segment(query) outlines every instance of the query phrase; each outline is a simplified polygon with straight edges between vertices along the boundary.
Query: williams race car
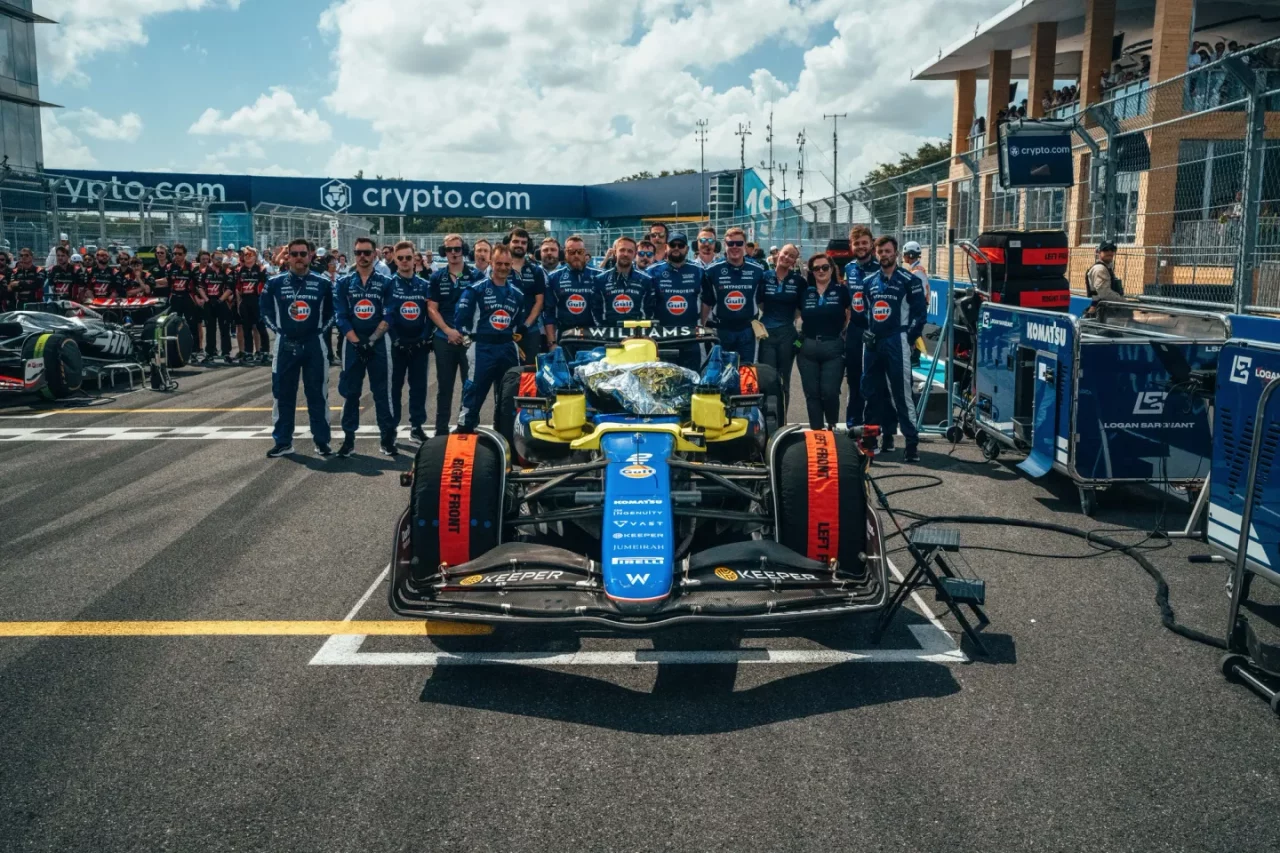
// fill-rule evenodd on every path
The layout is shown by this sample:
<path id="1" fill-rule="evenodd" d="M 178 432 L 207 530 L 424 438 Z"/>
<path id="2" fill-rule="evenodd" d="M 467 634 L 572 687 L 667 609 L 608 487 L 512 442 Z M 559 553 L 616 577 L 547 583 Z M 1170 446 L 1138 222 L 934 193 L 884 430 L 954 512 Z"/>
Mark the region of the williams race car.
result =
<path id="1" fill-rule="evenodd" d="M 22 310 L 0 314 L 0 393 L 39 394 L 47 399 L 61 399 L 78 392 L 85 380 L 100 385 L 102 377 L 113 370 L 134 366 L 140 371 L 150 369 L 152 387 L 169 391 L 176 385 L 168 377 L 168 368 L 185 366 L 192 352 L 192 334 L 182 316 L 167 313 L 167 300 L 147 297 L 126 299 L 95 299 L 89 306 L 67 300 L 29 304 Z"/>
<path id="2" fill-rule="evenodd" d="M 781 425 L 768 412 L 778 379 L 767 366 L 743 365 L 713 343 L 699 373 L 659 359 L 662 336 L 656 329 L 640 328 L 620 333 L 621 340 L 578 351 L 567 361 L 564 347 L 538 357 L 536 368 L 513 369 L 516 394 L 498 400 L 498 428 L 431 438 L 419 448 L 412 471 L 401 478 L 413 491 L 395 534 L 390 605 L 405 616 L 494 623 L 603 625 L 638 632 L 689 622 L 765 623 L 839 616 L 882 608 L 887 600 L 887 559 L 879 519 L 868 503 L 867 454 L 854 436 Z"/>

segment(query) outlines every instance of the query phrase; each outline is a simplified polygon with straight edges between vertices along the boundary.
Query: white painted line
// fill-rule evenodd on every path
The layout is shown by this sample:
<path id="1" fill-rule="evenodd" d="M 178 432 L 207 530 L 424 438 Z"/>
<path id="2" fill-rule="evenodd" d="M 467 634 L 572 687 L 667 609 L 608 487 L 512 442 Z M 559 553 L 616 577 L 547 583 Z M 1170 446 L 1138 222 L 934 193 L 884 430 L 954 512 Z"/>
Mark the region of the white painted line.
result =
<path id="1" fill-rule="evenodd" d="M 372 584 L 365 592 L 342 621 L 347 622 L 352 621 L 373 594 L 389 575 L 391 565 L 389 562 Z"/>
<path id="2" fill-rule="evenodd" d="M 103 441 L 171 440 L 272 440 L 271 426 L 189 426 L 159 427 L 152 425 L 144 427 L 128 427 L 0 428 L 0 442 Z M 376 426 L 368 425 L 357 429 L 357 438 L 367 439 L 380 437 Z M 310 438 L 309 428 L 305 425 L 295 428 L 295 438 Z M 398 429 L 398 438 L 407 439 L 411 427 L 403 426 Z M 428 436 L 434 435 L 434 430 L 427 429 Z"/>
<path id="3" fill-rule="evenodd" d="M 917 590 L 910 594 L 922 614 L 950 643 L 951 637 L 939 619 L 925 603 Z M 900 584 L 904 581 L 904 576 L 890 557 L 888 563 L 890 570 Z M 927 647 L 927 643 L 921 643 Z"/>
<path id="4" fill-rule="evenodd" d="M 51 416 L 56 413 L 51 411 L 37 414 L 15 415 L 6 415 L 0 416 L 0 422 L 9 420 L 32 419 L 43 419 Z"/>

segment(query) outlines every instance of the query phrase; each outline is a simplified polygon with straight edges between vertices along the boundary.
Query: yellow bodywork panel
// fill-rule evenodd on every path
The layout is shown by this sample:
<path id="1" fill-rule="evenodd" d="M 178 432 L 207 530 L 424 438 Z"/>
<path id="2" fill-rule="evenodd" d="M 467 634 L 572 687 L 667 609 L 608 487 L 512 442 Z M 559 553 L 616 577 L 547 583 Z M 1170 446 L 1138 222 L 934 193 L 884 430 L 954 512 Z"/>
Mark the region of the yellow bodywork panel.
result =
<path id="1" fill-rule="evenodd" d="M 563 443 L 572 441 L 583 436 L 583 428 L 586 423 L 586 405 L 585 396 L 580 393 L 559 393 L 552 406 L 550 419 L 543 421 L 535 421 L 530 424 L 531 433 L 540 440 Z"/>
<path id="2" fill-rule="evenodd" d="M 621 365 L 626 364 L 639 364 L 649 362 L 655 362 L 659 360 L 657 346 L 653 341 L 647 338 L 630 338 L 622 341 L 619 347 L 611 347 L 606 350 L 604 361 L 609 364 Z"/>

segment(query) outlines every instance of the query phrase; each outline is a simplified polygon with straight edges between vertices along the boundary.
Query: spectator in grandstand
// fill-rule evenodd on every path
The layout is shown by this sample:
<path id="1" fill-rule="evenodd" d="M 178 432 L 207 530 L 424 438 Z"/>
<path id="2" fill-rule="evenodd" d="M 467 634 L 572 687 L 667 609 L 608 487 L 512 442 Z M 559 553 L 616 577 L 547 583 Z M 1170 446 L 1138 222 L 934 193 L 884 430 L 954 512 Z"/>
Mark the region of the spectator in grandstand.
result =
<path id="1" fill-rule="evenodd" d="M 663 262 L 667 259 L 668 245 L 668 241 L 670 232 L 668 227 L 665 223 L 657 222 L 650 225 L 647 239 L 652 243 L 655 249 L 654 264 Z"/>
<path id="2" fill-rule="evenodd" d="M 655 246 L 650 240 L 646 239 L 639 242 L 637 247 L 635 264 L 636 268 L 643 272 L 648 270 L 655 263 Z"/>
<path id="3" fill-rule="evenodd" d="M 492 250 L 492 246 L 488 240 L 481 239 L 477 241 L 472 250 L 472 258 L 475 269 L 482 275 L 488 275 L 490 264 L 490 259 Z"/>
<path id="4" fill-rule="evenodd" d="M 607 248 L 602 264 L 602 270 L 608 270 L 614 268 L 616 265 L 616 253 L 615 246 L 612 245 Z"/>

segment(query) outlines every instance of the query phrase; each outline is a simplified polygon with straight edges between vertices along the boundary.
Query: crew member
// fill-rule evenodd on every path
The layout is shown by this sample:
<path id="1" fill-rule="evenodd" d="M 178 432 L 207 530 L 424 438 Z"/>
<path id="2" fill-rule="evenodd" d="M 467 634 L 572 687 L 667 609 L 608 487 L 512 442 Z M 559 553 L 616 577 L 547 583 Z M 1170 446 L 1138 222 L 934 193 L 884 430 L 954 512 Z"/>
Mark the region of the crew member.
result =
<path id="1" fill-rule="evenodd" d="M 70 262 L 70 248 L 59 245 L 55 249 L 55 265 L 47 270 L 45 287 L 47 298 L 54 300 L 70 300 L 84 303 L 88 301 L 85 291 L 85 280 L 82 271 Z"/>
<path id="2" fill-rule="evenodd" d="M 0 251 L 0 313 L 6 312 L 12 309 L 12 301 L 13 295 L 9 286 L 12 281 L 12 269 L 8 252 Z"/>
<path id="3" fill-rule="evenodd" d="M 689 246 L 687 236 L 681 231 L 670 233 L 666 245 L 666 260 L 656 264 L 647 271 L 654 282 L 656 308 L 655 319 L 661 326 L 692 327 L 696 322 L 698 306 L 701 295 L 703 268 L 688 260 Z M 696 371 L 700 370 L 703 356 L 700 345 L 695 342 L 678 344 L 677 365 Z"/>
<path id="4" fill-rule="evenodd" d="M 507 370 L 520 364 L 523 356 L 513 337 L 526 331 L 523 319 L 527 308 L 526 297 L 512 272 L 513 252 L 508 245 L 497 245 L 492 249 L 490 274 L 487 278 L 465 289 L 459 298 L 454 319 L 454 327 L 469 335 L 472 341 L 468 354 L 469 372 L 464 383 L 458 431 L 464 433 L 472 433 L 479 422 L 481 408 L 493 385 L 500 382 Z"/>
<path id="5" fill-rule="evenodd" d="M 526 263 L 530 237 L 526 229 L 515 227 L 509 232 L 506 242 L 511 251 L 512 263 L 512 277 L 524 294 L 525 304 L 520 321 L 526 328 L 520 333 L 519 344 L 525 363 L 533 363 L 542 346 L 544 328 L 541 315 L 545 296 L 546 275 L 540 264 Z"/>
<path id="6" fill-rule="evenodd" d="M 337 455 L 346 459 L 354 452 L 356 433 L 359 427 L 360 407 L 364 378 L 367 373 L 380 435 L 380 450 L 386 456 L 396 456 L 396 425 L 393 418 L 389 388 L 392 360 L 387 334 L 389 326 L 385 316 L 391 282 L 373 270 L 374 242 L 366 236 L 355 240 L 356 269 L 339 280 L 335 289 L 334 304 L 336 325 L 346 342 L 342 355 L 342 368 L 338 384 L 339 393 L 344 399 L 341 421 L 344 438 Z"/>
<path id="7" fill-rule="evenodd" d="M 549 279 L 552 274 L 564 266 L 561 257 L 561 248 L 559 243 L 554 237 L 548 236 L 541 242 L 539 250 L 539 259 L 543 273 Z"/>
<path id="8" fill-rule="evenodd" d="M 802 321 L 802 345 L 797 358 L 810 429 L 834 429 L 838 418 L 841 383 L 844 372 L 845 335 L 850 316 L 851 296 L 847 287 L 838 282 L 833 262 L 824 252 L 810 257 L 807 263 L 808 272 L 799 301 Z M 778 254 L 779 268 L 787 261 L 787 252 L 795 248 L 788 243 Z"/>
<path id="9" fill-rule="evenodd" d="M 332 321 L 332 294 L 327 279 L 311 271 L 312 249 L 308 240 L 297 238 L 287 245 L 288 270 L 270 278 L 261 296 L 262 317 L 270 330 L 276 334 L 272 359 L 273 435 L 276 444 L 266 453 L 270 459 L 292 454 L 297 390 L 300 375 L 304 390 L 312 435 L 318 455 L 325 458 L 332 454 L 328 413 L 328 375 L 322 339 Z M 169 270 L 171 276 L 180 260 L 174 245 L 175 263 Z"/>
<path id="10" fill-rule="evenodd" d="M 437 378 L 437 416 L 435 420 L 435 435 L 445 435 L 449 432 L 455 383 L 459 376 L 465 381 L 468 370 L 465 337 L 452 325 L 458 300 L 464 288 L 483 280 L 484 275 L 466 262 L 466 247 L 461 235 L 454 233 L 444 237 L 442 249 L 447 262 L 446 267 L 433 274 L 429 283 L 428 317 L 435 328 L 432 340 L 432 348 L 435 358 Z"/>
<path id="11" fill-rule="evenodd" d="M 241 251 L 241 262 L 235 270 L 236 310 L 238 321 L 236 333 L 240 364 L 247 365 L 253 363 L 255 350 L 255 333 L 257 337 L 257 351 L 260 360 L 266 360 L 269 347 L 267 331 L 261 320 L 260 305 L 260 295 L 267 280 L 266 270 L 259 261 L 256 249 L 252 247 L 244 247 Z"/>
<path id="12" fill-rule="evenodd" d="M 158 298 L 170 299 L 172 290 L 166 277 L 167 268 L 170 261 L 167 247 L 163 244 L 159 244 L 154 249 L 155 262 L 152 285 L 152 294 Z"/>
<path id="13" fill-rule="evenodd" d="M 428 319 L 429 286 L 427 281 L 414 274 L 415 248 L 410 241 L 400 241 L 394 248 L 395 275 L 390 279 L 390 288 L 384 316 L 390 327 L 392 339 L 391 415 L 395 428 L 400 425 L 402 413 L 401 400 L 406 378 L 409 386 L 408 414 L 411 427 L 410 437 L 423 444 L 427 439 L 424 429 L 426 418 L 426 394 L 432 326 Z"/>
<path id="14" fill-rule="evenodd" d="M 95 253 L 95 264 L 88 272 L 86 276 L 86 284 L 91 291 L 93 299 L 113 299 L 124 298 L 126 294 L 126 287 L 117 269 L 111 266 L 109 251 L 102 247 Z"/>
<path id="15" fill-rule="evenodd" d="M 849 395 L 846 407 L 846 426 L 850 429 L 865 422 L 865 403 L 862 393 L 862 380 L 864 356 L 864 345 L 862 332 L 867 329 L 866 312 L 860 285 L 862 277 L 879 269 L 873 250 L 873 235 L 868 227 L 856 224 L 849 232 L 850 246 L 855 258 L 846 265 L 844 272 L 844 281 L 850 292 L 852 302 L 851 307 L 850 332 L 846 335 L 845 368 Z"/>
<path id="16" fill-rule="evenodd" d="M 793 244 L 786 244 L 776 256 L 776 268 L 766 270 L 760 322 L 768 335 L 759 341 L 759 362 L 773 367 L 781 379 L 784 395 L 784 403 L 790 399 L 790 383 L 798 342 L 795 320 L 806 285 L 806 278 L 796 268 L 799 258 L 799 251 Z"/>
<path id="17" fill-rule="evenodd" d="M 920 336 L 927 314 L 923 288 L 919 279 L 897 267 L 898 244 L 893 236 L 882 236 L 875 242 L 879 269 L 862 277 L 860 287 L 866 309 L 867 329 L 862 393 L 868 404 L 868 421 L 882 427 L 882 452 L 893 451 L 892 435 L 885 428 L 895 418 L 905 440 L 904 462 L 918 462 L 918 433 L 914 424 L 915 405 L 913 396 L 910 351 L 911 342 Z"/>
<path id="18" fill-rule="evenodd" d="M 665 223 L 655 222 L 650 225 L 647 240 L 654 245 L 655 252 L 653 263 L 660 263 L 667 260 L 669 249 L 669 228 Z"/>
<path id="19" fill-rule="evenodd" d="M 710 265 L 704 272 L 701 297 L 703 324 L 714 318 L 722 351 L 737 353 L 741 364 L 755 363 L 756 354 L 756 337 L 752 326 L 763 291 L 765 270 L 757 264 L 746 260 L 745 233 L 740 227 L 729 228 L 725 235 L 725 260 Z"/>
<path id="20" fill-rule="evenodd" d="M 19 259 L 9 278 L 10 302 L 16 310 L 21 310 L 25 304 L 42 302 L 45 280 L 43 270 L 34 263 L 34 255 L 30 248 L 24 247 L 19 250 Z"/>
<path id="21" fill-rule="evenodd" d="M 200 283 L 206 301 L 204 305 L 206 345 L 206 361 L 212 362 L 216 354 L 215 341 L 220 344 L 220 352 L 223 362 L 228 365 L 232 364 L 231 351 L 231 330 L 232 314 L 231 305 L 235 297 L 235 283 L 231 269 L 224 264 L 224 255 L 220 252 L 212 256 L 211 263 L 203 272 Z"/>
<path id="22" fill-rule="evenodd" d="M 197 354 L 202 350 L 201 337 L 203 315 L 204 295 L 199 288 L 198 272 L 195 266 L 188 260 L 186 247 L 181 243 L 175 243 L 172 249 L 173 260 L 164 268 L 163 275 L 172 293 L 170 306 L 172 311 L 183 316 L 190 328 L 195 345 L 193 349 Z"/>
<path id="23" fill-rule="evenodd" d="M 595 297 L 592 307 L 593 316 L 605 326 L 620 326 L 627 320 L 653 320 L 656 314 L 656 292 L 651 278 L 634 267 L 637 244 L 630 236 L 621 236 L 614 243 L 615 267 L 602 271 L 595 281 Z"/>
<path id="24" fill-rule="evenodd" d="M 921 261 L 922 250 L 920 244 L 916 241 L 907 241 L 902 248 L 902 265 L 905 270 L 918 278 L 921 282 L 923 288 L 926 306 L 930 303 L 930 284 L 926 267 Z M 918 366 L 924 348 L 922 339 L 918 338 L 910 342 L 912 346 L 911 358 L 913 367 Z"/>
<path id="25" fill-rule="evenodd" d="M 1117 249 L 1116 244 L 1109 242 L 1103 242 L 1098 246 L 1096 260 L 1086 273 L 1086 285 L 1087 293 L 1095 306 L 1100 302 L 1125 300 L 1122 281 L 1114 275 L 1114 262 Z"/>
<path id="26" fill-rule="evenodd" d="M 655 246 L 649 239 L 645 239 L 639 242 L 637 249 L 635 265 L 640 271 L 645 272 L 655 263 Z"/>
<path id="27" fill-rule="evenodd" d="M 140 258 L 134 257 L 129 262 L 127 270 L 122 276 L 126 290 L 126 297 L 137 297 L 149 295 L 151 291 L 151 277 L 146 271 Z"/>
<path id="28" fill-rule="evenodd" d="M 697 238 L 696 255 L 694 262 L 704 268 L 708 268 L 719 260 L 717 254 L 719 250 L 717 237 L 715 229 L 710 227 L 704 227 L 698 233 Z"/>
<path id="29" fill-rule="evenodd" d="M 475 244 L 472 249 L 473 264 L 476 270 L 483 276 L 487 276 L 489 269 L 492 249 L 492 245 L 487 239 L 479 239 Z"/>
<path id="30" fill-rule="evenodd" d="M 552 274 L 548 280 L 547 293 L 548 317 L 546 329 L 551 347 L 559 342 L 565 330 L 588 327 L 600 322 L 594 315 L 595 281 L 602 271 L 589 265 L 589 258 L 584 239 L 579 235 L 573 235 L 566 239 L 564 248 L 567 265 Z"/>

